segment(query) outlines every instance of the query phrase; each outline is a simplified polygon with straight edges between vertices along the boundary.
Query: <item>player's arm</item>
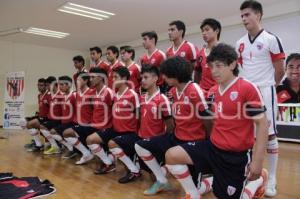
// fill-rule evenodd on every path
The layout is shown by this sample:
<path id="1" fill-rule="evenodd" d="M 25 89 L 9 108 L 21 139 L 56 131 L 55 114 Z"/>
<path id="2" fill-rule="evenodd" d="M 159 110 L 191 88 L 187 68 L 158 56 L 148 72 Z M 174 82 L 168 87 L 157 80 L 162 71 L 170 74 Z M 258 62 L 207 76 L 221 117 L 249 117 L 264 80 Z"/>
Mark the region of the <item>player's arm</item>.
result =
<path id="1" fill-rule="evenodd" d="M 194 78 L 193 76 L 194 82 L 199 83 L 201 79 L 201 67 L 197 67 L 197 65 L 194 70 Z"/>
<path id="2" fill-rule="evenodd" d="M 275 70 L 275 78 L 276 86 L 280 84 L 280 82 L 282 79 L 285 73 L 284 68 L 284 59 L 278 59 L 280 60 L 273 61 L 273 65 Z"/>
<path id="3" fill-rule="evenodd" d="M 174 132 L 175 124 L 174 125 L 174 120 L 172 116 L 171 116 L 164 118 L 164 122 L 166 125 L 166 132 Z"/>

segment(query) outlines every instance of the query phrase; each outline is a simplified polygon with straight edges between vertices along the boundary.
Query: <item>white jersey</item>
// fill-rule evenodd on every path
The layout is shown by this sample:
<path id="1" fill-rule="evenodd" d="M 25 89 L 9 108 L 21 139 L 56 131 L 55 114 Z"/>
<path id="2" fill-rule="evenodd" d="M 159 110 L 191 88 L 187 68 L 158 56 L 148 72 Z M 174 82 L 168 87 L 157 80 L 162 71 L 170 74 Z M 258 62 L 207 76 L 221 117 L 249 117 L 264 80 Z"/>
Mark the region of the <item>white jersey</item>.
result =
<path id="1" fill-rule="evenodd" d="M 237 41 L 236 46 L 236 50 L 239 56 L 238 61 L 240 65 L 240 76 L 244 77 L 260 87 L 270 86 L 275 85 L 275 72 L 273 64 L 274 61 L 285 58 L 285 55 L 280 39 L 276 36 L 264 30 L 262 30 L 252 41 L 249 35 L 247 34 Z"/>

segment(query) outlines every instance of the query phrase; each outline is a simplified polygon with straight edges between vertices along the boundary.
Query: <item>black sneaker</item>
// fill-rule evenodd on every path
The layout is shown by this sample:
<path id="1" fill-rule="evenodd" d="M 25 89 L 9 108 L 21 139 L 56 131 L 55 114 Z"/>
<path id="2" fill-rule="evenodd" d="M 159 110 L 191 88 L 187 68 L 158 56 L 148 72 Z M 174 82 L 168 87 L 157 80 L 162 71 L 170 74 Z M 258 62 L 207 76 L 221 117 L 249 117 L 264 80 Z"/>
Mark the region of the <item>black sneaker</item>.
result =
<path id="1" fill-rule="evenodd" d="M 43 151 L 44 150 L 44 146 L 43 145 L 41 146 L 32 145 L 30 148 L 27 148 L 28 153 L 29 152 L 36 152 Z"/>
<path id="2" fill-rule="evenodd" d="M 140 177 L 141 177 L 141 173 L 139 171 L 138 173 L 128 172 L 125 176 L 119 179 L 118 182 L 123 184 L 134 181 L 135 180 Z"/>
<path id="3" fill-rule="evenodd" d="M 110 172 L 112 172 L 116 170 L 116 167 L 114 163 L 110 164 L 112 165 L 102 164 L 102 166 L 100 168 L 95 170 L 94 173 L 95 174 L 97 175 L 100 174 L 98 175 L 102 174 L 106 174 Z"/>
<path id="4" fill-rule="evenodd" d="M 31 148 L 34 144 L 35 146 L 35 141 L 33 140 L 31 140 L 31 142 L 24 145 L 25 150 L 26 149 Z"/>
<path id="5" fill-rule="evenodd" d="M 62 159 L 71 159 L 77 156 L 79 154 L 77 152 L 73 151 L 69 151 L 63 155 Z"/>

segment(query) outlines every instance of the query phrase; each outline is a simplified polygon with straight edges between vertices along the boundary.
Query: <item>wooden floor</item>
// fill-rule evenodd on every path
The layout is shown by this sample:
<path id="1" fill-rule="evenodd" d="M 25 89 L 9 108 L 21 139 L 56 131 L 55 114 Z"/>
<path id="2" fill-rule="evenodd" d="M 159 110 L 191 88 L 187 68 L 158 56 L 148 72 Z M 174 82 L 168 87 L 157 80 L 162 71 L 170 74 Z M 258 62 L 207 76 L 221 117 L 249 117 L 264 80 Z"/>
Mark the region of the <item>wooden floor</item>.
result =
<path id="1" fill-rule="evenodd" d="M 0 130 L 0 136 L 8 137 L 5 139 L 0 139 L 0 172 L 12 172 L 17 176 L 38 176 L 42 179 L 48 179 L 55 184 L 57 192 L 48 198 L 67 199 L 100 199 L 98 198 L 113 199 L 119 198 L 126 199 L 136 199 L 145 198 L 150 199 L 155 198 L 159 199 L 163 198 L 174 199 L 181 198 L 184 194 L 182 190 L 174 179 L 171 179 L 171 182 L 174 186 L 174 190 L 167 193 L 162 193 L 156 196 L 150 197 L 143 196 L 143 190 L 149 187 L 152 182 L 147 174 L 143 175 L 143 178 L 135 182 L 123 185 L 118 183 L 117 180 L 123 173 L 122 165 L 117 166 L 117 172 L 101 176 L 92 174 L 97 163 L 92 162 L 84 166 L 74 166 L 75 160 L 62 160 L 59 155 L 55 156 L 45 156 L 40 153 L 34 153 L 26 152 L 23 147 L 30 139 L 28 135 L 22 131 L 16 132 Z M 300 199 L 300 144 L 280 143 L 280 155 L 278 173 L 278 187 L 279 193 L 276 198 L 281 199 Z M 202 197 L 205 199 L 210 199 L 214 198 L 212 193 Z"/>

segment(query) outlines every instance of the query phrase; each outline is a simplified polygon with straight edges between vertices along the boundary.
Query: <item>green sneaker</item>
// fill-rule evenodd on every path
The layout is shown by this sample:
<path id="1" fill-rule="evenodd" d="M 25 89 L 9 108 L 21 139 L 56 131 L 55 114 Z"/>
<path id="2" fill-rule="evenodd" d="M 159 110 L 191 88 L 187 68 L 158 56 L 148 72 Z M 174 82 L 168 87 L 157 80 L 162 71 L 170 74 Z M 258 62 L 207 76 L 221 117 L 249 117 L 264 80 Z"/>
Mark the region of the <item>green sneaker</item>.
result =
<path id="1" fill-rule="evenodd" d="M 165 183 L 161 183 L 158 181 L 156 181 L 150 188 L 144 191 L 144 195 L 155 195 L 160 192 L 164 191 L 168 191 L 172 189 L 172 187 L 170 183 L 169 182 Z"/>
<path id="2" fill-rule="evenodd" d="M 47 155 L 57 154 L 61 153 L 60 149 L 55 147 L 51 147 L 46 151 L 44 151 L 44 154 Z"/>

